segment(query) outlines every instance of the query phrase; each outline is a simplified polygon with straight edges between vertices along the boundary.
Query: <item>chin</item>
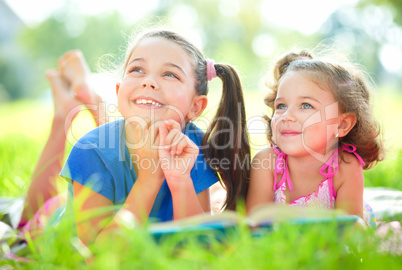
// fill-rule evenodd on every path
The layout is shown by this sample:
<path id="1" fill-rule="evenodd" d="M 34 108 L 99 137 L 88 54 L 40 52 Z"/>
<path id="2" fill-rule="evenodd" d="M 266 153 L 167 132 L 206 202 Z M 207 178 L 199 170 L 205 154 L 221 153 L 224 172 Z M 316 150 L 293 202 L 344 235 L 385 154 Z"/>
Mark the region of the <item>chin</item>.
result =
<path id="1" fill-rule="evenodd" d="M 277 143 L 278 147 L 286 154 L 292 156 L 294 156 L 306 151 L 303 147 L 302 144 L 298 144 L 282 143 Z"/>

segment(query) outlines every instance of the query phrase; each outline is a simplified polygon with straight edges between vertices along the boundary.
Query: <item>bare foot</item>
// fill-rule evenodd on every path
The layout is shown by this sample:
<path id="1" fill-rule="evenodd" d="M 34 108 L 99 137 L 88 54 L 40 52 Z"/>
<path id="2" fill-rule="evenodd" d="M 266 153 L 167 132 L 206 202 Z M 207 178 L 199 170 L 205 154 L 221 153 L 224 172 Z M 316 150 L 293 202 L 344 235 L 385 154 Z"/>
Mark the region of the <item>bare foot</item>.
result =
<path id="1" fill-rule="evenodd" d="M 107 115 L 105 105 L 102 98 L 93 90 L 89 83 L 89 79 L 91 72 L 85 60 L 84 56 L 81 51 L 77 50 L 73 50 L 68 52 L 67 52 L 59 59 L 58 63 L 61 75 L 69 82 L 74 93 L 78 100 L 80 100 L 90 111 L 94 118 L 96 123 L 98 126 L 107 122 Z"/>
<path id="2" fill-rule="evenodd" d="M 56 119 L 58 117 L 64 119 L 68 117 L 72 120 L 81 109 L 82 102 L 75 97 L 67 81 L 63 78 L 58 70 L 50 70 L 46 72 L 46 76 L 51 86 L 53 96 L 54 106 L 54 113 Z"/>
<path id="3" fill-rule="evenodd" d="M 91 72 L 89 68 L 81 51 L 77 50 L 73 50 L 65 53 L 59 60 L 58 63 L 61 75 L 70 83 L 73 90 L 78 99 L 82 101 L 85 104 L 96 104 L 102 101 L 102 98 L 94 92 L 91 88 L 89 84 L 89 79 Z"/>

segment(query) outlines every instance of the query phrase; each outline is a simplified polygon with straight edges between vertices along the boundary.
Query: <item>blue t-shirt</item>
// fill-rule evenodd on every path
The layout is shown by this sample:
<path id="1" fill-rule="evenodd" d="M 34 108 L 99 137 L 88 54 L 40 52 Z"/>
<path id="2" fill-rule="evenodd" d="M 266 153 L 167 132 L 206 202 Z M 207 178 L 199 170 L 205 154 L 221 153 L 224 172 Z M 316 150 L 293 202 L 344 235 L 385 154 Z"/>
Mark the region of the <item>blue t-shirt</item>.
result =
<path id="1" fill-rule="evenodd" d="M 101 126 L 89 132 L 79 139 L 73 147 L 63 168 L 60 174 L 63 178 L 70 182 L 70 190 L 72 179 L 111 200 L 114 205 L 120 205 L 124 203 L 134 183 L 137 179 L 126 144 L 125 137 L 125 120 L 121 119 Z M 197 194 L 208 188 L 219 180 L 218 179 L 206 162 L 200 148 L 200 152 L 191 171 L 191 176 L 195 190 Z M 165 180 L 156 198 L 152 209 L 149 218 L 158 221 L 167 221 L 173 219 L 173 214 L 172 197 L 166 181 Z M 202 143 L 204 132 L 192 123 L 189 123 L 183 131 L 188 137 L 200 147 Z"/>

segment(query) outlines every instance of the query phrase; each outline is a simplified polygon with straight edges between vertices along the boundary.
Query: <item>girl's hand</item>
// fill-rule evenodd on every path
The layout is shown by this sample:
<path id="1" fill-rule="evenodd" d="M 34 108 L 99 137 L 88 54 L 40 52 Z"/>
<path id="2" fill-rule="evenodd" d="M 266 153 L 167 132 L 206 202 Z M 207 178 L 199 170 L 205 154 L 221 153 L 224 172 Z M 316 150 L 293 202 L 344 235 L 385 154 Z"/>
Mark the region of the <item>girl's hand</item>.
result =
<path id="1" fill-rule="evenodd" d="M 180 124 L 173 120 L 167 120 L 160 124 L 159 127 L 160 144 L 159 155 L 160 164 L 169 185 L 180 183 L 181 180 L 187 179 L 191 179 L 190 176 L 191 170 L 199 153 L 199 149 L 195 143 L 184 134 L 182 133 Z"/>
<path id="2" fill-rule="evenodd" d="M 147 179 L 158 179 L 162 182 L 165 178 L 160 165 L 158 149 L 160 144 L 159 126 L 162 122 L 161 121 L 155 122 L 149 121 L 136 121 L 128 122 L 126 129 L 126 144 L 129 151 L 132 162 L 137 174 L 138 178 L 141 177 Z"/>

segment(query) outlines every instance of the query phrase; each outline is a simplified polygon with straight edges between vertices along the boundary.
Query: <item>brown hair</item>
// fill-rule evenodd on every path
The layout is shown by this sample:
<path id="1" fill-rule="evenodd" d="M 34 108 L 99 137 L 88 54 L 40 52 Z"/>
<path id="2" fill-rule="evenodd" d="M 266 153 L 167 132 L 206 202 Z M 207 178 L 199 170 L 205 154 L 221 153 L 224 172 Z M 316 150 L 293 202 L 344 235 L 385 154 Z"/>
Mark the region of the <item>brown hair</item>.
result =
<path id="1" fill-rule="evenodd" d="M 292 71 L 299 71 L 304 72 L 312 78 L 316 83 L 326 84 L 331 90 L 340 107 L 342 113 L 352 113 L 356 116 L 357 120 L 355 125 L 346 136 L 339 139 L 339 148 L 346 144 L 351 144 L 356 146 L 357 150 L 356 152 L 361 156 L 365 163 L 364 169 L 369 169 L 375 166 L 377 162 L 383 159 L 384 150 L 380 136 L 380 128 L 379 123 L 374 120 L 372 113 L 372 107 L 370 99 L 370 87 L 368 78 L 362 70 L 355 65 L 346 62 L 341 64 L 330 60 L 326 60 L 319 58 L 314 58 L 311 52 L 307 50 L 302 50 L 299 52 L 290 52 L 281 57 L 276 63 L 273 69 L 273 77 L 271 83 L 267 82 L 267 86 L 272 90 L 265 98 L 265 104 L 273 110 L 270 116 L 265 116 L 268 126 L 267 130 L 268 140 L 272 143 L 272 136 L 271 121 L 275 110 L 274 103 L 281 80 L 286 73 Z M 342 158 L 342 151 L 340 155 Z"/>
<path id="2" fill-rule="evenodd" d="M 218 109 L 214 117 L 203 138 L 202 147 L 204 157 L 211 168 L 219 177 L 220 183 L 225 187 L 227 194 L 225 202 L 223 206 L 229 209 L 235 209 L 237 200 L 241 198 L 244 199 L 247 191 L 249 176 L 250 150 L 249 140 L 246 125 L 246 118 L 242 88 L 238 74 L 232 66 L 225 64 L 219 63 L 214 65 L 217 75 L 222 81 L 222 94 Z M 199 95 L 207 95 L 208 91 L 207 70 L 207 63 L 201 51 L 191 43 L 181 36 L 173 31 L 162 29 L 155 29 L 141 35 L 134 44 L 138 44 L 138 42 L 147 38 L 158 37 L 173 41 L 186 51 L 193 63 L 195 81 L 196 79 L 195 88 Z M 122 70 L 126 69 L 130 56 L 135 49 L 135 45 L 127 51 L 125 64 Z M 230 161 L 229 166 L 222 166 L 221 160 Z M 230 142 L 230 147 L 221 147 L 229 144 Z M 243 161 L 243 165 L 237 163 Z M 230 130 L 232 132 L 221 132 Z"/>

